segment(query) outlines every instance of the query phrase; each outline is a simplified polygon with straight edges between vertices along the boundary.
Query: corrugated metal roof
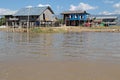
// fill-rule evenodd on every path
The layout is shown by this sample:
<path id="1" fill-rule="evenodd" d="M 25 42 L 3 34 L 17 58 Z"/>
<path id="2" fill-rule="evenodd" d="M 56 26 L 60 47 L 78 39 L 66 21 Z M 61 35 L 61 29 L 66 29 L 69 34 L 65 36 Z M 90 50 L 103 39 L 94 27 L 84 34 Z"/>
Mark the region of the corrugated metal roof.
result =
<path id="1" fill-rule="evenodd" d="M 51 9 L 50 7 L 32 7 L 30 8 L 23 8 L 18 11 L 13 15 L 16 16 L 21 16 L 34 15 L 39 15 L 44 12 L 47 8 L 51 10 L 52 13 L 54 13 Z"/>
<path id="2" fill-rule="evenodd" d="M 101 15 L 97 14 L 99 15 L 91 15 L 94 16 L 98 17 L 105 16 L 105 17 L 108 16 L 119 16 L 117 14 L 105 15 Z"/>
<path id="3" fill-rule="evenodd" d="M 87 11 L 78 10 L 76 11 L 65 11 L 61 14 L 80 14 L 84 13 L 89 14 L 85 12 Z"/>
<path id="4" fill-rule="evenodd" d="M 90 18 L 93 19 L 91 18 L 102 19 L 114 19 L 118 18 L 118 15 L 90 15 L 89 18 Z"/>
<path id="5" fill-rule="evenodd" d="M 96 17 L 96 19 L 116 19 L 118 17 L 116 16 L 108 16 L 104 17 Z"/>

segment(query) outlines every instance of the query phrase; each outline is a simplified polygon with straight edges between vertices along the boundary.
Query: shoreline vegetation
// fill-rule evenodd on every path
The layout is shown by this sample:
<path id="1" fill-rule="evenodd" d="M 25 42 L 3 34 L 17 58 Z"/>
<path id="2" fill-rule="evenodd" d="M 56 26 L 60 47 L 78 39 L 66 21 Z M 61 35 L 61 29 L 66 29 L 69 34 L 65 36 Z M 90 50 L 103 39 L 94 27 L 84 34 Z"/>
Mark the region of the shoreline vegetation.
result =
<path id="1" fill-rule="evenodd" d="M 120 32 L 120 26 L 116 26 L 104 27 L 82 27 L 68 26 L 64 26 L 60 27 L 39 27 L 29 28 L 27 32 L 27 28 L 0 28 L 0 31 L 15 32 L 23 32 L 38 33 L 54 33 L 69 32 Z"/>

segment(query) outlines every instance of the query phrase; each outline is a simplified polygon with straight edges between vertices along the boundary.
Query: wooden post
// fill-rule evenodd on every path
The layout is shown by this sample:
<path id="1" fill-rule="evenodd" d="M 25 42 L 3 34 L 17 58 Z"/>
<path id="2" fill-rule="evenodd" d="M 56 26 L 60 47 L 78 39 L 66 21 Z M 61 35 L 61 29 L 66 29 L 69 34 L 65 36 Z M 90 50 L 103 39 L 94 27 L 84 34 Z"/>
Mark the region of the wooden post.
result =
<path id="1" fill-rule="evenodd" d="M 15 23 L 16 22 L 12 22 L 12 30 L 14 33 L 14 29 L 15 25 L 14 27 Z"/>

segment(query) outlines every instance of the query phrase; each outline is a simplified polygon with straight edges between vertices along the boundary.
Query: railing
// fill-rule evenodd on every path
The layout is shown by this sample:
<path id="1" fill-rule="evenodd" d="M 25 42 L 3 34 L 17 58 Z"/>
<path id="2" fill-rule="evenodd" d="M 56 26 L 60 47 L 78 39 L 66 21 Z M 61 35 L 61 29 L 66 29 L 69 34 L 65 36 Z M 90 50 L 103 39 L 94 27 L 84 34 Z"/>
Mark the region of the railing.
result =
<path id="1" fill-rule="evenodd" d="M 66 20 L 86 20 L 88 19 L 84 17 L 82 18 L 76 17 L 78 18 L 66 18 Z"/>

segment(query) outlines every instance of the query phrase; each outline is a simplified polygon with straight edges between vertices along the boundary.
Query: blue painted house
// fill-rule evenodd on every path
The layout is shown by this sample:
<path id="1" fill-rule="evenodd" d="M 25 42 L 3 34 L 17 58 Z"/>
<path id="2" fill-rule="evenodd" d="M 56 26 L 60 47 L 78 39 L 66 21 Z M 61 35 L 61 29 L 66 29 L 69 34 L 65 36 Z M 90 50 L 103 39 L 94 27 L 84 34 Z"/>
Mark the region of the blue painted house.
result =
<path id="1" fill-rule="evenodd" d="M 64 22 L 65 25 L 66 23 L 66 26 L 77 26 L 84 25 L 82 24 L 88 20 L 88 16 L 89 14 L 85 11 L 77 10 L 79 11 L 66 11 L 62 13 Z"/>

